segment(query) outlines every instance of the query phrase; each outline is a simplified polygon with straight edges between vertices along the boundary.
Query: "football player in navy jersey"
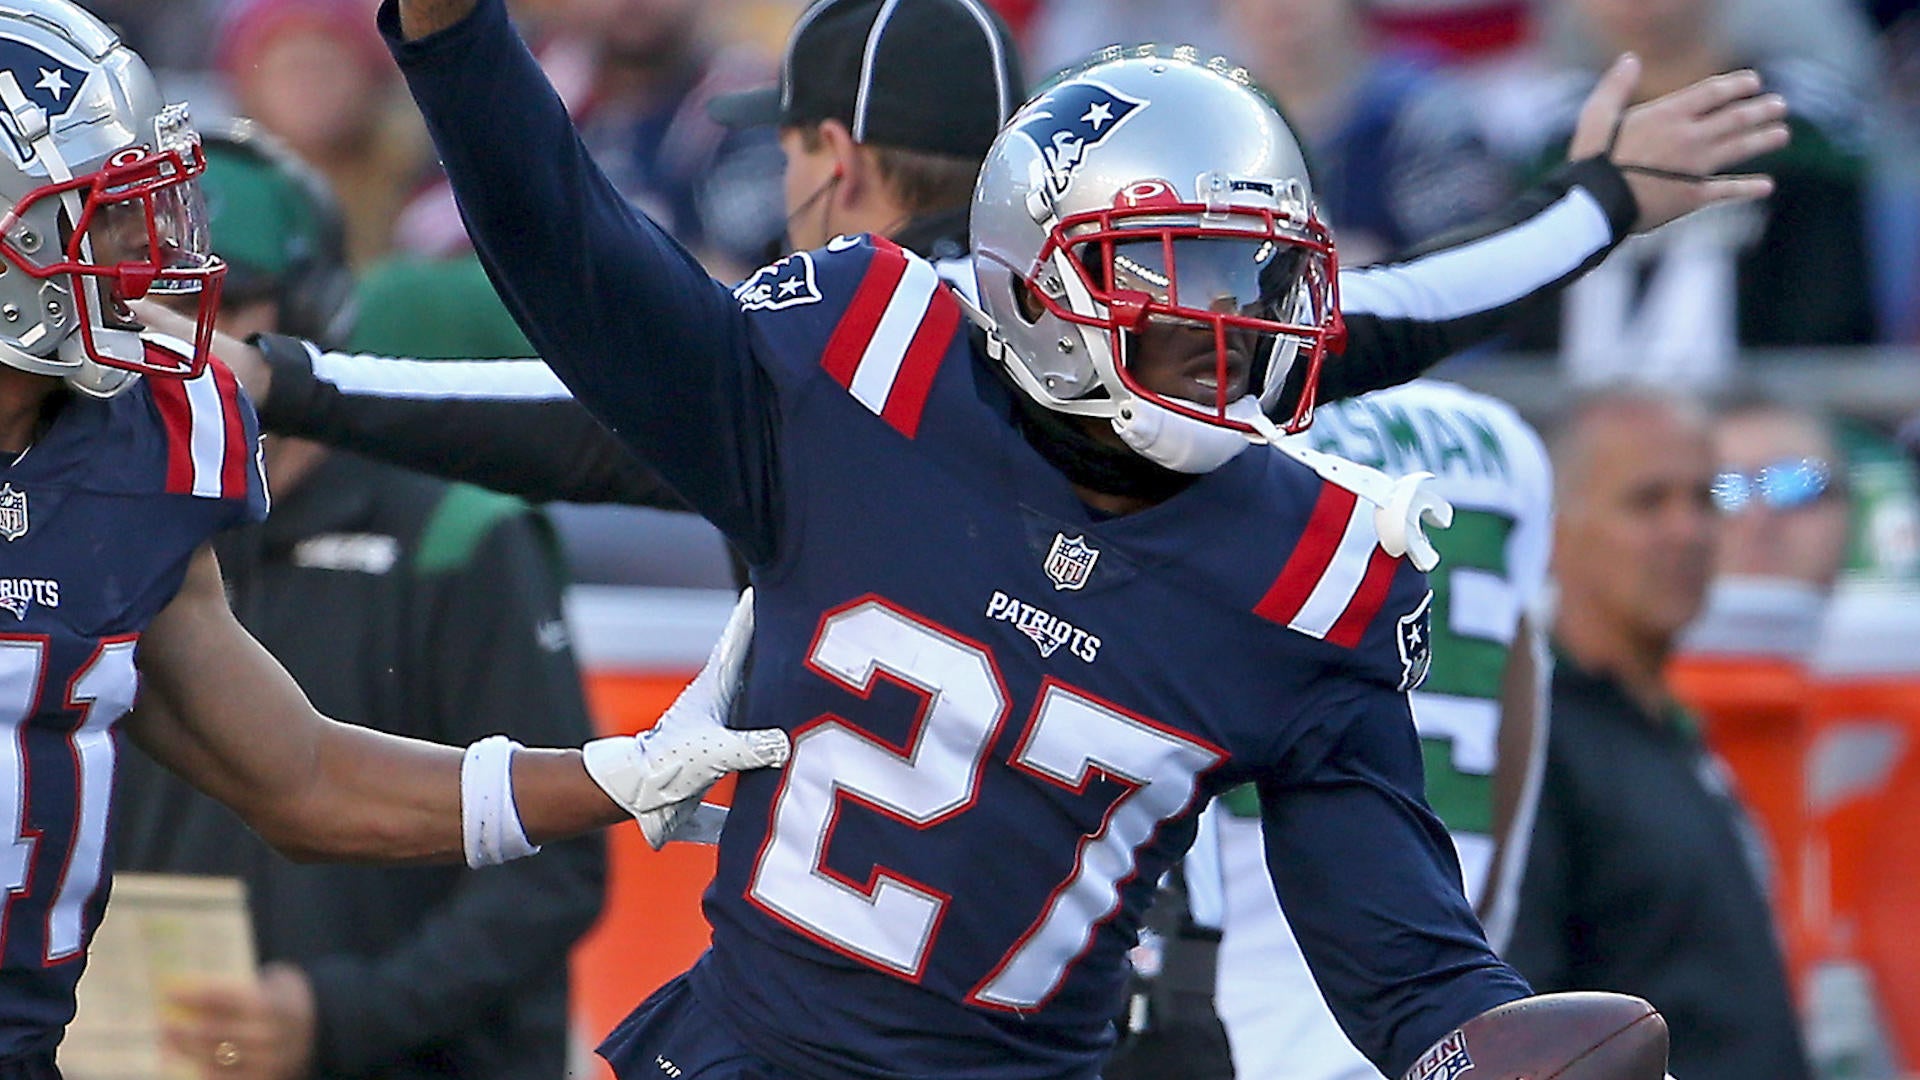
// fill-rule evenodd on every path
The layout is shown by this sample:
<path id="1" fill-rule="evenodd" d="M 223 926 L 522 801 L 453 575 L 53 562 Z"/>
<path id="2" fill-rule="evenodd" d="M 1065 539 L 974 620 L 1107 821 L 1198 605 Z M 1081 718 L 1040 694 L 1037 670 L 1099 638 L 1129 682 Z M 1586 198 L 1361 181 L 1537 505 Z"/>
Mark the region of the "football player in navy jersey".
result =
<path id="1" fill-rule="evenodd" d="M 751 565 L 757 588 L 756 659 L 744 688 L 747 721 L 792 733 L 788 769 L 742 777 L 706 901 L 714 945 L 692 970 L 648 999 L 600 1048 L 621 1077 L 1089 1078 L 1097 1074 L 1122 988 L 1122 960 L 1155 880 L 1191 841 L 1196 806 L 1238 781 L 1258 785 L 1271 871 L 1322 986 L 1354 1042 L 1391 1075 L 1452 1076 L 1474 1065 L 1454 1041 L 1421 1055 L 1470 1018 L 1529 991 L 1488 949 L 1462 893 L 1449 838 L 1421 799 L 1421 757 L 1404 696 L 1426 668 L 1425 511 L 1419 487 L 1276 441 L 1305 422 L 1326 348 L 1341 335 L 1333 252 L 1290 132 L 1245 81 L 1184 51 L 1116 54 L 1060 82 L 1017 113 L 989 151 L 971 215 L 979 302 L 948 288 L 931 265 L 876 237 L 839 237 L 766 268 L 733 291 L 718 284 L 598 174 L 497 0 L 388 0 L 380 17 L 436 141 L 484 264 L 535 346 L 587 406 L 726 533 Z M 1640 215 L 1765 192 L 1764 180 L 1674 180 L 1615 219 L 1592 188 L 1622 185 L 1621 172 L 1596 157 L 1550 216 L 1591 243 L 1521 246 L 1537 265 L 1499 266 L 1468 244 L 1436 278 L 1356 277 L 1359 309 L 1401 324 L 1349 340 L 1349 355 L 1378 366 L 1388 342 L 1443 352 L 1544 264 L 1570 275 Z M 1718 118 L 1686 169 L 1712 171 L 1727 140 L 1778 142 L 1777 106 L 1742 74 L 1715 82 L 1683 107 Z"/>
<path id="2" fill-rule="evenodd" d="M 108 900 L 107 841 L 119 731 L 240 814 L 264 837 L 295 857 L 398 861 L 461 858 L 479 866 L 532 852 L 539 841 L 636 816 L 656 841 L 691 813 L 690 796 L 725 769 L 783 761 L 785 735 L 727 731 L 714 717 L 727 695 L 702 689 L 656 735 L 595 741 L 582 751 L 524 751 L 497 735 L 461 752 L 322 718 L 229 613 L 208 537 L 266 510 L 254 419 L 230 372 L 206 352 L 224 267 L 210 252 L 197 183 L 205 159 L 182 106 L 163 104 L 148 68 L 99 21 L 65 0 L 13 0 L 0 9 L 0 252 L 0 726 L 0 1079 L 58 1077 L 54 1059 L 92 933 Z M 163 295 L 198 310 L 194 341 L 143 333 L 127 302 Z M 216 1040 L 203 1051 L 217 1065 L 234 1047 Z"/>

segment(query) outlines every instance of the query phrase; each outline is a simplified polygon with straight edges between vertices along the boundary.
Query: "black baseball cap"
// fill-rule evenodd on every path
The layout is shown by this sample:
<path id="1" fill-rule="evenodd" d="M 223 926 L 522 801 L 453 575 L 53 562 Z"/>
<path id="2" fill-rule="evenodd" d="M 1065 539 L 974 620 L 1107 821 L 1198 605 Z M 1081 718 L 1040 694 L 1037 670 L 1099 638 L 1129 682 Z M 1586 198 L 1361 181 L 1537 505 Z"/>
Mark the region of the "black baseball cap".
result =
<path id="1" fill-rule="evenodd" d="M 982 159 L 1003 123 L 1021 102 L 1025 88 L 1018 55 L 1005 23 L 981 0 L 819 0 L 802 13 L 788 39 L 778 85 L 714 97 L 707 105 L 711 118 L 726 126 L 794 125 L 836 119 L 846 123 L 856 142 Z"/>

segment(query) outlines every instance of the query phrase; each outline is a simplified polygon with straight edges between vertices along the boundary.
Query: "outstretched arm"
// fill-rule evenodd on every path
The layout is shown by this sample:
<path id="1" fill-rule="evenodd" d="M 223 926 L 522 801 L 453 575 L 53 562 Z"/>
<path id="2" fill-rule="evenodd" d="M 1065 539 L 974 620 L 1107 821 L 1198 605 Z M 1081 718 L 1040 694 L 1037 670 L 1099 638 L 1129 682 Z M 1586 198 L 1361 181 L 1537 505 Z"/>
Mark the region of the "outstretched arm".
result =
<path id="1" fill-rule="evenodd" d="M 212 549 L 201 549 L 180 591 L 143 634 L 138 656 L 144 687 L 139 705 L 126 722 L 129 733 L 156 759 L 235 811 L 266 840 L 290 857 L 350 861 L 475 861 L 475 822 L 491 788 L 462 777 L 469 759 L 458 749 L 332 721 L 316 712 L 292 679 L 230 614 Z M 603 742 L 627 762 L 626 787 L 611 796 L 590 775 L 579 750 L 520 749 L 504 759 L 500 781 L 526 840 L 536 845 L 667 808 L 700 792 L 726 771 L 781 763 L 786 739 L 777 733 L 731 731 L 712 721 L 689 733 L 684 725 Z"/>
<path id="2" fill-rule="evenodd" d="M 213 352 L 233 371 L 254 402 L 264 431 L 312 440 L 391 464 L 541 502 L 612 503 L 677 510 L 688 510 L 686 502 L 571 396 L 564 383 L 540 360 L 427 361 L 324 351 L 312 343 L 291 336 L 264 334 L 247 343 L 216 332 Z M 157 303 L 139 300 L 134 307 L 147 327 L 187 341 L 195 333 L 191 320 Z"/>
<path id="3" fill-rule="evenodd" d="M 774 397 L 740 303 L 656 224 L 634 209 L 603 175 L 577 136 L 563 104 L 512 27 L 502 0 L 386 0 L 379 20 L 428 126 L 489 279 L 538 352 L 583 404 L 756 563 L 772 559 L 776 548 Z"/>
<path id="4" fill-rule="evenodd" d="M 1786 145 L 1785 101 L 1763 91 L 1758 75 L 1747 70 L 1712 77 L 1636 107 L 1627 108 L 1639 76 L 1638 60 L 1625 55 L 1604 75 L 1583 106 L 1567 164 L 1491 219 L 1435 239 L 1390 262 L 1340 272 L 1340 305 L 1350 333 L 1345 354 L 1329 357 L 1321 378 L 1319 399 L 1334 400 L 1406 382 L 1455 353 L 1487 340 L 1553 300 L 1629 236 L 1714 204 L 1763 198 L 1773 190 L 1765 176 L 1719 175 L 1720 170 Z M 1275 414 L 1291 415 L 1303 372 L 1299 372 Z"/>

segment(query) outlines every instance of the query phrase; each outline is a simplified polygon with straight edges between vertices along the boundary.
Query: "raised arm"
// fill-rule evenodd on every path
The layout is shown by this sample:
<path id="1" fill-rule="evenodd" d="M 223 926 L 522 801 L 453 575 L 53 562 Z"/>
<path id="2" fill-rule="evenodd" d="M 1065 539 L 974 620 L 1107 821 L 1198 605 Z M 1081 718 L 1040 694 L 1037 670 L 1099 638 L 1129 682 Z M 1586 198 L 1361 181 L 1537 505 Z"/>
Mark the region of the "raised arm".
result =
<path id="1" fill-rule="evenodd" d="M 1346 352 L 1329 358 L 1322 375 L 1319 398 L 1330 401 L 1409 381 L 1447 357 L 1491 338 L 1556 297 L 1627 237 L 1713 204 L 1762 198 L 1773 190 L 1768 177 L 1719 174 L 1719 170 L 1786 145 L 1785 101 L 1763 91 L 1759 77 L 1750 70 L 1715 76 L 1631 109 L 1626 108 L 1639 75 L 1639 62 L 1627 55 L 1605 74 L 1583 107 L 1569 154 L 1570 162 L 1490 219 L 1435 239 L 1390 262 L 1340 272 L 1340 305 L 1349 330 Z M 1291 414 L 1296 393 L 1288 393 L 1279 411 Z"/>
<path id="2" fill-rule="evenodd" d="M 305 438 L 402 467 L 543 502 L 615 503 L 678 510 L 688 509 L 687 503 L 571 396 L 564 383 L 540 360 L 424 361 L 322 351 L 313 343 L 294 337 L 265 333 L 246 343 L 216 331 L 214 352 L 235 374 L 253 401 L 263 428 L 271 433 Z M 161 304 L 139 300 L 135 305 L 139 319 L 151 329 L 188 341 L 196 331 L 191 321 Z"/>
<path id="3" fill-rule="evenodd" d="M 751 562 L 772 553 L 772 396 L 755 358 L 745 317 L 727 288 L 709 278 L 696 260 L 623 199 L 588 156 L 560 100 L 508 21 L 503 0 L 432 2 L 387 0 L 379 17 L 443 162 L 478 254 L 497 291 L 537 350 L 583 404 L 735 542 Z"/>

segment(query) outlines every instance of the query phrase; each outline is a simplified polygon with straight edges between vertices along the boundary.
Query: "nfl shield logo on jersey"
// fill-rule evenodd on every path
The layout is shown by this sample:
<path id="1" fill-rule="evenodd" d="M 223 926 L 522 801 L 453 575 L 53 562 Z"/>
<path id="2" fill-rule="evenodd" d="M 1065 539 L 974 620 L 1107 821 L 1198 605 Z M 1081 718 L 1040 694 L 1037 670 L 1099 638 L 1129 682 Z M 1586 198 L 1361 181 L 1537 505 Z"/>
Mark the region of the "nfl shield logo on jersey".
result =
<path id="1" fill-rule="evenodd" d="M 1423 682 L 1430 668 L 1431 656 L 1430 608 L 1432 595 L 1430 590 L 1413 611 L 1398 621 L 1397 646 L 1403 669 L 1403 675 L 1399 688 L 1402 692 L 1414 690 Z"/>
<path id="2" fill-rule="evenodd" d="M 1062 533 L 1057 533 L 1044 563 L 1044 569 L 1057 590 L 1078 590 L 1084 587 L 1101 553 L 1084 543 L 1084 535 L 1068 538 Z"/>
<path id="3" fill-rule="evenodd" d="M 1406 1075 L 1409 1080 L 1453 1080 L 1474 1069 L 1474 1064 L 1468 1053 L 1464 1034 L 1456 1029 L 1430 1048 Z"/>
<path id="4" fill-rule="evenodd" d="M 9 542 L 18 539 L 28 532 L 27 496 L 25 492 L 16 490 L 8 483 L 0 486 L 0 536 Z"/>

